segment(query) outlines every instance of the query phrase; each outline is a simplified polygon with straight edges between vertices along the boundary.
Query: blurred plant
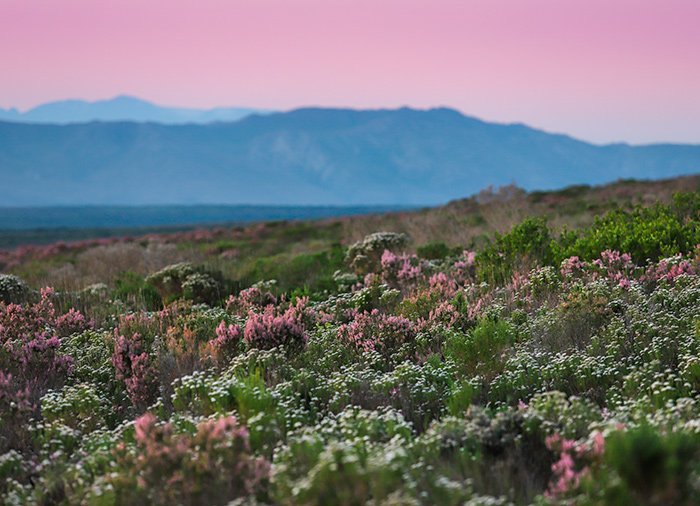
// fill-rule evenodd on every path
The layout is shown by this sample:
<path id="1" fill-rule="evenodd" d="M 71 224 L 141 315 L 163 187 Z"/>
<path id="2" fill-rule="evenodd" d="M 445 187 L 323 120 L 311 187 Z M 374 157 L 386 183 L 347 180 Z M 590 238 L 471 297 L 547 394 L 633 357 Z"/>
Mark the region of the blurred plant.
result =
<path id="1" fill-rule="evenodd" d="M 158 424 L 154 415 L 147 413 L 136 420 L 134 426 L 135 446 L 119 445 L 115 451 L 116 464 L 115 471 L 107 478 L 112 490 L 105 491 L 118 504 L 202 504 L 223 505 L 235 499 L 261 493 L 269 472 L 269 464 L 263 459 L 254 457 L 250 452 L 247 430 L 238 424 L 236 418 L 231 416 L 203 421 L 196 425 L 194 434 L 178 433 L 172 423 Z"/>
<path id="2" fill-rule="evenodd" d="M 359 275 L 364 275 L 371 272 L 377 272 L 381 264 L 382 255 L 385 251 L 394 252 L 403 250 L 408 245 L 408 236 L 402 233 L 382 232 L 377 232 L 367 236 L 362 240 L 350 246 L 346 254 L 346 261 L 351 268 Z"/>
<path id="3" fill-rule="evenodd" d="M 221 300 L 224 294 L 224 282 L 220 273 L 206 270 L 200 267 L 196 267 L 189 263 L 179 263 L 167 267 L 147 277 L 146 282 L 156 288 L 165 302 L 169 302 L 181 297 L 199 303 L 216 304 Z"/>
<path id="4" fill-rule="evenodd" d="M 8 303 L 24 303 L 31 292 L 24 281 L 18 277 L 10 274 L 0 274 L 0 302 Z"/>

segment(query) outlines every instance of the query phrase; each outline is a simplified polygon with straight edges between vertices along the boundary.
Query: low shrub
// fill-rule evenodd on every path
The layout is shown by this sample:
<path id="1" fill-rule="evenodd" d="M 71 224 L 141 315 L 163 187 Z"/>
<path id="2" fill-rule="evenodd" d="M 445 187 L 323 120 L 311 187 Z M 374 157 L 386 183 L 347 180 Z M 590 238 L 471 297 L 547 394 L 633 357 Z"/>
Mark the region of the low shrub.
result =
<path id="1" fill-rule="evenodd" d="M 105 480 L 111 488 L 101 491 L 118 504 L 201 504 L 224 505 L 237 498 L 253 496 L 261 492 L 269 474 L 269 463 L 252 455 L 249 446 L 247 429 L 239 425 L 235 417 L 225 417 L 201 422 L 196 426 L 194 434 L 178 433 L 171 423 L 158 424 L 154 415 L 145 414 L 134 422 L 134 446 L 120 445 L 115 451 L 116 469 Z"/>
<path id="2" fill-rule="evenodd" d="M 30 294 L 29 288 L 23 280 L 16 276 L 9 274 L 0 274 L 0 302 L 3 302 L 7 304 L 14 303 L 19 304 L 26 301 Z"/>
<path id="3" fill-rule="evenodd" d="M 220 273 L 212 271 L 186 263 L 179 263 L 167 267 L 147 277 L 145 281 L 156 289 L 165 302 L 171 302 L 179 298 L 184 298 L 199 303 L 216 304 L 222 299 L 226 292 L 224 280 Z"/>
<path id="4" fill-rule="evenodd" d="M 402 251 L 408 245 L 408 236 L 402 233 L 384 232 L 377 232 L 367 236 L 361 241 L 355 243 L 348 248 L 345 259 L 348 265 L 359 275 L 364 275 L 373 272 L 378 272 L 381 262 L 382 256 L 386 250 L 393 253 Z"/>

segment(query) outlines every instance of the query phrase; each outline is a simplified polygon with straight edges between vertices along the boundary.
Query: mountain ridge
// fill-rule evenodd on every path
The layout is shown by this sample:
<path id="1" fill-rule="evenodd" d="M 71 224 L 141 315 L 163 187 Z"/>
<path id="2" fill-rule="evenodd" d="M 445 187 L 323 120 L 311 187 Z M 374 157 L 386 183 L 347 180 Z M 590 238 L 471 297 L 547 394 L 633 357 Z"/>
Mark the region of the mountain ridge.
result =
<path id="1" fill-rule="evenodd" d="M 49 124 L 70 124 L 97 121 L 122 121 L 151 122 L 167 124 L 206 123 L 218 121 L 236 121 L 251 114 L 263 114 L 271 112 L 263 109 L 236 107 L 220 107 L 204 109 L 164 106 L 129 95 L 119 95 L 110 99 L 91 101 L 76 99 L 59 100 L 42 104 L 23 112 L 15 108 L 0 109 L 0 120 L 26 123 Z"/>
<path id="2" fill-rule="evenodd" d="M 246 117 L 234 122 L 174 125 L 128 122 L 99 122 L 64 125 L 43 125 L 0 122 L 0 175 L 6 183 L 5 205 L 122 204 L 240 204 L 337 205 L 390 204 L 431 205 L 472 194 L 485 187 L 516 183 L 526 189 L 550 189 L 575 184 L 599 184 L 622 178 L 656 179 L 700 172 L 700 145 L 668 144 L 640 145 L 618 144 L 594 145 L 563 134 L 551 134 L 520 124 L 489 123 L 448 108 L 421 110 L 408 108 L 363 110 L 315 107 Z"/>

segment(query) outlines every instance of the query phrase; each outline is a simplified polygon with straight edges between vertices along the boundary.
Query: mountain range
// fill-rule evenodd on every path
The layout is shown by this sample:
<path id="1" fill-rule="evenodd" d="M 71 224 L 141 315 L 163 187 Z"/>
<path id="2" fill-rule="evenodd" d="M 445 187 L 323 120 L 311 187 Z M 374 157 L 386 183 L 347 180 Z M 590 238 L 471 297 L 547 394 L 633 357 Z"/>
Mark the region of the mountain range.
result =
<path id="1" fill-rule="evenodd" d="M 3 182 L 1 206 L 19 206 L 100 204 L 105 205 L 184 204 L 356 205 L 375 204 L 430 205 L 467 196 L 488 186 L 515 183 L 526 189 L 551 189 L 574 184 L 599 184 L 623 178 L 653 179 L 700 172 L 700 145 L 663 144 L 636 146 L 624 144 L 594 145 L 567 136 L 547 133 L 521 124 L 491 124 L 447 108 L 420 110 L 410 108 L 367 110 L 306 108 L 281 113 L 253 114 L 234 122 L 176 125 L 132 122 L 98 122 L 58 125 L 0 122 L 0 178 Z"/>
<path id="2" fill-rule="evenodd" d="M 223 107 L 208 109 L 178 108 L 161 106 L 135 97 L 123 95 L 110 99 L 91 102 L 82 100 L 68 100 L 51 102 L 37 106 L 24 112 L 20 112 L 16 109 L 0 109 L 0 120 L 33 123 L 46 123 L 65 124 L 95 121 L 122 121 L 153 122 L 166 124 L 207 123 L 218 121 L 235 121 L 254 113 L 261 114 L 270 112 L 262 109 L 242 108 L 227 108 Z"/>

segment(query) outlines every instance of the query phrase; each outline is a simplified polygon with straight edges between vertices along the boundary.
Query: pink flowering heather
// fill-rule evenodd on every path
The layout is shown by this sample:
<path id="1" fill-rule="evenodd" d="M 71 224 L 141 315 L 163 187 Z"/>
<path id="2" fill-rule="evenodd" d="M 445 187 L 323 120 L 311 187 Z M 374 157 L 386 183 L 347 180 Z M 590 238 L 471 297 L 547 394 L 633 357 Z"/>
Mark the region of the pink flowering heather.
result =
<path id="1" fill-rule="evenodd" d="M 602 275 L 606 277 L 613 283 L 624 287 L 633 277 L 635 266 L 629 254 L 611 250 L 606 250 L 601 253 L 600 258 L 593 261 L 593 266 L 598 268 Z M 621 283 L 622 280 L 626 280 Z"/>
<path id="2" fill-rule="evenodd" d="M 244 340 L 249 346 L 260 349 L 269 349 L 279 346 L 303 346 L 307 340 L 307 336 L 302 316 L 297 307 L 293 306 L 289 308 L 283 313 L 279 313 L 274 306 L 267 306 L 262 313 L 250 312 L 244 330 Z"/>
<path id="3" fill-rule="evenodd" d="M 468 320 L 476 320 L 488 306 L 488 302 L 483 298 L 479 298 L 474 302 L 469 305 L 468 310 Z"/>
<path id="4" fill-rule="evenodd" d="M 255 494 L 268 479 L 271 465 L 265 460 L 251 454 L 248 431 L 232 416 L 199 422 L 194 435 L 176 433 L 175 428 L 171 423 L 158 424 L 154 415 L 147 413 L 136 420 L 134 424 L 135 449 L 131 450 L 121 443 L 115 451 L 116 463 L 115 472 L 110 475 L 110 482 L 121 502 L 164 505 L 177 504 L 225 504 L 239 497 Z"/>
<path id="5" fill-rule="evenodd" d="M 268 305 L 273 305 L 277 303 L 277 299 L 271 292 L 261 290 L 257 285 L 243 290 L 237 295 L 231 295 L 228 300 L 226 306 L 226 311 L 243 316 L 249 311 L 258 308 L 263 308 Z"/>
<path id="6" fill-rule="evenodd" d="M 386 249 L 381 258 L 382 278 L 387 282 L 396 285 L 403 285 L 416 280 L 422 275 L 422 269 L 420 261 L 415 255 L 397 255 Z"/>
<path id="7" fill-rule="evenodd" d="M 432 328 L 436 326 L 440 326 L 448 328 L 454 327 L 458 322 L 462 316 L 450 301 L 441 301 L 435 308 L 431 310 L 427 319 L 419 319 L 415 325 L 415 330 L 418 332 Z"/>
<path id="8" fill-rule="evenodd" d="M 237 354 L 238 348 L 243 339 L 243 332 L 239 326 L 231 324 L 227 325 L 223 320 L 217 327 L 216 332 L 216 337 L 208 342 L 205 346 L 202 354 L 211 358 L 213 362 L 219 366 L 223 366 L 232 358 Z"/>
<path id="9" fill-rule="evenodd" d="M 474 265 L 475 264 L 476 256 L 476 252 L 469 250 L 464 250 L 462 254 L 462 256 L 466 265 L 470 267 Z"/>
<path id="10" fill-rule="evenodd" d="M 9 304 L 7 305 L 0 303 L 0 325 L 2 326 L 5 339 L 19 339 L 24 335 L 31 335 L 37 332 L 41 332 L 56 327 L 56 312 L 52 300 L 54 294 L 53 289 L 47 288 L 41 289 L 41 297 L 39 302 L 35 304 Z M 0 335 L 1 340 L 4 335 Z"/>
<path id="11" fill-rule="evenodd" d="M 308 297 L 299 297 L 294 304 L 291 304 L 287 310 L 289 317 L 302 323 L 306 329 L 311 329 L 321 322 L 329 322 L 329 315 L 320 313 L 310 305 Z"/>
<path id="12" fill-rule="evenodd" d="M 156 365 L 145 349 L 142 338 L 138 333 L 127 336 L 118 334 L 115 328 L 114 349 L 112 360 L 117 378 L 123 381 L 130 399 L 135 407 L 142 409 L 146 407 L 156 399 L 158 391 L 158 374 Z"/>
<path id="13" fill-rule="evenodd" d="M 449 277 L 444 272 L 440 272 L 435 274 L 429 278 L 429 285 L 430 291 L 439 294 L 440 298 L 447 299 L 452 298 L 456 294 L 458 287 L 455 280 Z"/>
<path id="14" fill-rule="evenodd" d="M 85 318 L 86 317 L 79 312 L 72 308 L 71 308 L 68 313 L 60 316 L 56 319 L 56 330 L 60 336 L 69 336 L 73 334 L 85 331 L 94 327 L 94 322 Z"/>
<path id="15" fill-rule="evenodd" d="M 524 289 L 530 285 L 530 279 L 528 274 L 517 271 L 512 274 L 510 283 L 508 287 L 514 292 L 518 292 Z"/>
<path id="16" fill-rule="evenodd" d="M 36 333 L 31 339 L 27 339 L 19 351 L 19 359 L 23 376 L 30 383 L 42 384 L 48 388 L 57 384 L 53 381 L 48 378 L 59 377 L 65 377 L 71 370 L 73 363 L 72 357 L 63 355 L 59 352 L 60 340 L 57 336 L 46 333 Z"/>
<path id="17" fill-rule="evenodd" d="M 621 253 L 617 251 L 611 250 L 606 250 L 601 253 L 601 261 L 604 266 L 615 266 L 619 268 L 628 268 L 633 267 L 631 256 L 627 253 Z"/>
<path id="18" fill-rule="evenodd" d="M 544 442 L 547 448 L 559 454 L 559 458 L 552 466 L 553 477 L 545 496 L 551 499 L 557 499 L 565 497 L 579 487 L 583 479 L 590 475 L 590 465 L 600 460 L 605 452 L 605 441 L 602 433 L 597 431 L 590 442 L 579 443 L 573 440 L 564 438 L 557 434 L 549 435 Z"/>
<path id="19" fill-rule="evenodd" d="M 0 346 L 3 351 L 0 355 L 0 371 L 13 376 L 15 384 L 21 389 L 28 389 L 30 399 L 34 404 L 48 389 L 61 387 L 73 367 L 73 359 L 61 353 L 59 331 L 69 321 L 76 319 L 81 320 L 81 324 L 76 326 L 75 330 L 81 330 L 88 325 L 80 313 L 73 310 L 67 315 L 58 316 L 51 300 L 54 292 L 50 289 L 42 289 L 40 301 L 35 304 L 0 304 Z"/>
<path id="20" fill-rule="evenodd" d="M 646 280 L 659 281 L 665 280 L 671 282 L 683 274 L 695 274 L 695 268 L 692 262 L 683 258 L 682 254 L 679 254 L 673 257 L 661 260 L 655 265 L 650 266 L 647 270 L 644 277 Z"/>
<path id="21" fill-rule="evenodd" d="M 560 267 L 560 271 L 563 277 L 568 278 L 578 274 L 587 266 L 586 262 L 580 260 L 578 256 L 572 256 L 567 259 L 563 260 Z"/>
<path id="22" fill-rule="evenodd" d="M 375 309 L 371 313 L 366 312 L 358 314 L 352 323 L 341 325 L 338 330 L 339 338 L 348 342 L 361 351 L 376 351 L 387 356 L 398 350 L 402 344 L 413 341 L 416 335 L 416 330 L 411 321 L 403 317 L 384 314 Z"/>

